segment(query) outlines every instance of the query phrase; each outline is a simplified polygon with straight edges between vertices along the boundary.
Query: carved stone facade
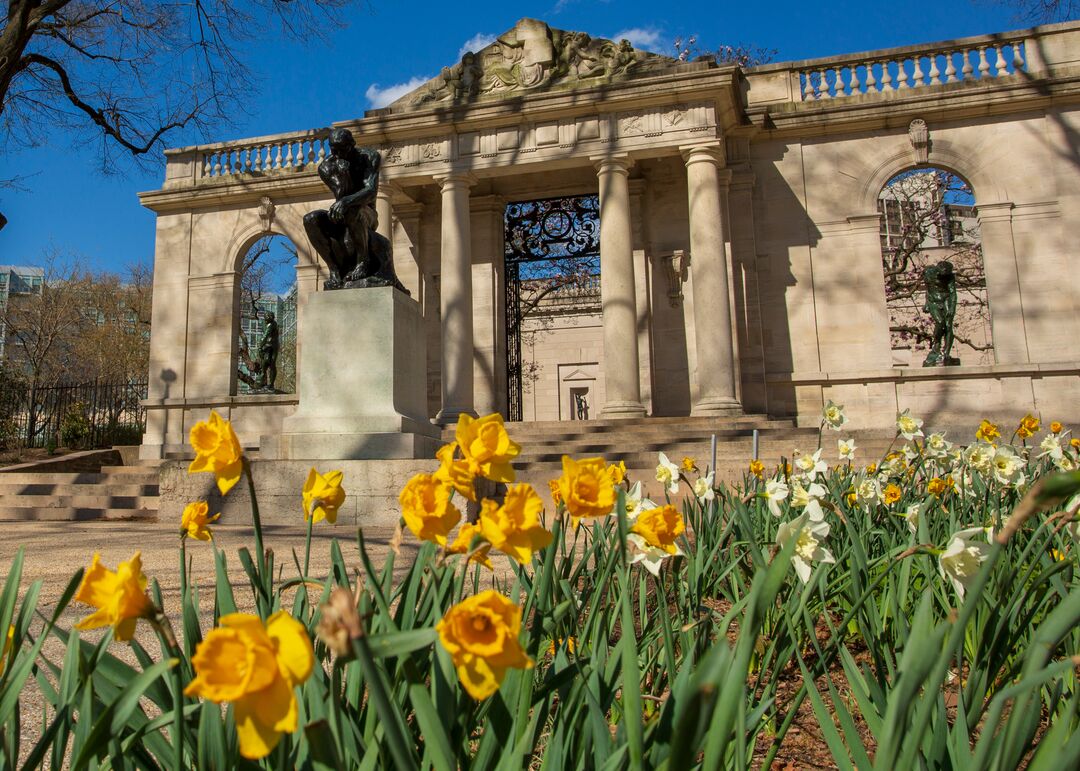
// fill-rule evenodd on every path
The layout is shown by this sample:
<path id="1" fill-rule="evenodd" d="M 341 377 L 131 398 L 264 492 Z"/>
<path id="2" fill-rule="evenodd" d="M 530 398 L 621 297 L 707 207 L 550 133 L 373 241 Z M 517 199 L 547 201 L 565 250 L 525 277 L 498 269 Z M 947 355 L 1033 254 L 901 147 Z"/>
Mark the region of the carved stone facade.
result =
<path id="1" fill-rule="evenodd" d="M 391 106 L 333 126 L 353 130 L 359 144 L 381 148 L 384 172 L 377 203 L 380 232 L 392 239 L 396 272 L 423 308 L 427 341 L 429 414 L 451 422 L 462 409 L 483 413 L 507 408 L 504 216 L 507 204 L 565 195 L 600 196 L 600 313 L 564 314 L 554 325 L 526 330 L 538 374 L 526 419 L 570 419 L 585 393 L 589 418 L 764 413 L 814 426 L 826 398 L 845 404 L 855 428 L 889 428 L 898 409 L 908 407 L 936 425 L 1039 411 L 1047 418 L 1080 421 L 1080 284 L 1051 278 L 1072 275 L 1071 233 L 1080 218 L 1080 165 L 1074 139 L 1080 131 L 1080 23 L 935 44 L 745 69 L 708 60 L 681 62 L 524 19 L 490 46 L 469 55 Z M 296 397 L 235 395 L 237 264 L 249 245 L 268 231 L 288 236 L 298 248 L 298 305 L 321 287 L 320 267 L 304 235 L 301 217 L 327 200 L 314 168 L 325 153 L 328 128 L 168 151 L 165 184 L 141 198 L 158 216 L 146 458 L 183 449 L 188 428 L 212 407 L 232 417 L 247 445 L 275 435 Z M 993 364 L 926 369 L 893 366 L 881 263 L 878 193 L 895 174 L 927 165 L 961 174 L 975 190 L 993 332 Z"/>

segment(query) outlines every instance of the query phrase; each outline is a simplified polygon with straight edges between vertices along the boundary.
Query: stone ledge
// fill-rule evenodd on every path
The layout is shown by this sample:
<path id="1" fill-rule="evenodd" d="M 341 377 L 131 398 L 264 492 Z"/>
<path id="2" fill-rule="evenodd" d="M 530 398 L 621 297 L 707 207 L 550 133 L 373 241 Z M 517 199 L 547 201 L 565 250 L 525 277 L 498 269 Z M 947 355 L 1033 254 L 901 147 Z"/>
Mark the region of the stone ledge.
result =
<path id="1" fill-rule="evenodd" d="M 770 384 L 821 385 L 856 384 L 873 382 L 894 383 L 933 380 L 953 380 L 985 378 L 1071 376 L 1080 375 L 1080 362 L 1057 362 L 1049 363 L 997 364 L 993 365 L 942 367 L 911 367 L 888 369 L 826 372 L 786 373 L 771 373 L 766 375 L 766 382 Z"/>
<path id="2" fill-rule="evenodd" d="M 201 408 L 221 406 L 234 407 L 245 407 L 265 405 L 297 405 L 299 401 L 299 395 L 295 393 L 287 394 L 246 394 L 240 395 L 197 397 L 186 397 L 163 399 L 145 399 L 140 402 L 143 406 L 149 409 L 168 408 Z"/>

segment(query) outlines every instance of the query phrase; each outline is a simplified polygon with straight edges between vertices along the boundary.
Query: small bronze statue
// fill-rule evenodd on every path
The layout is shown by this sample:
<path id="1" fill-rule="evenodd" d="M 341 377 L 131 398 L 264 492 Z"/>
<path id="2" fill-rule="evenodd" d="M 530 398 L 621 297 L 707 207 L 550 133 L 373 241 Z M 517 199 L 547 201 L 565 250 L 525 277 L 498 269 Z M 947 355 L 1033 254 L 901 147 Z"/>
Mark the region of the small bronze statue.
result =
<path id="1" fill-rule="evenodd" d="M 304 218 L 305 230 L 312 244 L 329 268 L 330 276 L 324 283 L 324 289 L 391 286 L 409 294 L 396 277 L 389 240 L 375 231 L 377 219 L 374 203 L 378 187 L 381 160 L 378 151 L 370 148 L 357 148 L 352 134 L 347 129 L 335 129 L 330 136 L 330 154 L 318 166 L 319 176 L 335 196 L 335 201 L 329 209 L 309 212 Z"/>
<path id="2" fill-rule="evenodd" d="M 934 327 L 930 350 L 923 363 L 923 367 L 940 366 L 955 366 L 961 363 L 959 359 L 951 356 L 950 352 L 954 341 L 954 323 L 957 306 L 956 275 L 953 264 L 947 260 L 943 260 L 934 265 L 927 267 L 923 274 L 926 288 L 926 299 L 923 310 L 929 313 L 934 323 Z"/>
<path id="3" fill-rule="evenodd" d="M 274 384 L 277 372 L 276 363 L 280 348 L 279 331 L 274 312 L 267 313 L 265 330 L 259 346 L 257 360 L 259 376 L 257 391 L 275 392 Z"/>

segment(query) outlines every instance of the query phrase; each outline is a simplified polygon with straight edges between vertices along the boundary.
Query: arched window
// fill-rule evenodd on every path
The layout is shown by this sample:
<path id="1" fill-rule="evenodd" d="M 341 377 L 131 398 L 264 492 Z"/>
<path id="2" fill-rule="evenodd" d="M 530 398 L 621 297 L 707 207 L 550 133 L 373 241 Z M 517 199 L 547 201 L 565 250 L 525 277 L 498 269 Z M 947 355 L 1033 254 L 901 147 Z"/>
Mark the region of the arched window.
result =
<path id="1" fill-rule="evenodd" d="M 900 173 L 889 180 L 880 192 L 878 206 L 881 216 L 881 249 L 894 364 L 898 366 L 922 366 L 934 340 L 935 323 L 926 309 L 926 270 L 942 261 L 952 262 L 957 296 L 956 309 L 953 327 L 955 338 L 950 355 L 966 365 L 990 364 L 994 361 L 980 229 L 974 189 L 956 173 L 941 168 L 925 167 Z"/>
<path id="2" fill-rule="evenodd" d="M 294 393 L 296 388 L 297 252 L 293 243 L 285 236 L 269 235 L 260 238 L 247 250 L 239 266 L 240 277 L 239 330 L 237 372 L 237 389 L 240 394 L 255 393 Z M 271 334 L 269 334 L 271 316 L 277 327 L 278 352 L 275 359 L 276 373 L 264 365 L 270 360 Z"/>

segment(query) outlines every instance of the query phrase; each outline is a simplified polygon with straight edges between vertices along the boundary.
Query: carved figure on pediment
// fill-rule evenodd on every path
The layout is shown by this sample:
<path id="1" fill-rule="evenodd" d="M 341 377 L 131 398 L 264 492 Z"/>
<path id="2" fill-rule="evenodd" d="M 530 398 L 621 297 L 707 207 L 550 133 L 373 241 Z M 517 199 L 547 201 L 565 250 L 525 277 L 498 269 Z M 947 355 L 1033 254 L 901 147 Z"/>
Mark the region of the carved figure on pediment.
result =
<path id="1" fill-rule="evenodd" d="M 527 41 L 508 34 L 498 39 L 495 44 L 485 55 L 483 62 L 484 80 L 481 91 L 485 93 L 496 93 L 502 91 L 536 87 L 542 84 L 551 73 L 543 61 L 530 62 L 526 50 Z"/>
<path id="2" fill-rule="evenodd" d="M 334 203 L 326 210 L 314 210 L 305 215 L 303 220 L 306 233 L 313 247 L 327 265 L 331 277 L 323 283 L 326 290 L 378 286 L 392 286 L 408 294 L 396 277 L 389 240 L 375 230 L 378 220 L 374 205 L 378 188 L 381 160 L 378 151 L 372 148 L 357 148 L 352 134 L 346 129 L 335 129 L 330 136 L 330 153 L 318 165 L 319 177 L 334 195 Z"/>
<path id="3" fill-rule="evenodd" d="M 600 53 L 605 66 L 603 76 L 608 79 L 626 72 L 636 63 L 636 54 L 630 41 L 623 39 L 617 44 L 605 41 Z"/>
<path id="4" fill-rule="evenodd" d="M 480 91 L 484 76 L 483 68 L 477 61 L 476 53 L 466 52 L 462 57 L 461 61 L 451 67 L 444 67 L 438 76 L 413 98 L 412 104 L 420 104 L 431 101 L 439 101 L 451 97 L 456 100 L 476 96 Z"/>

